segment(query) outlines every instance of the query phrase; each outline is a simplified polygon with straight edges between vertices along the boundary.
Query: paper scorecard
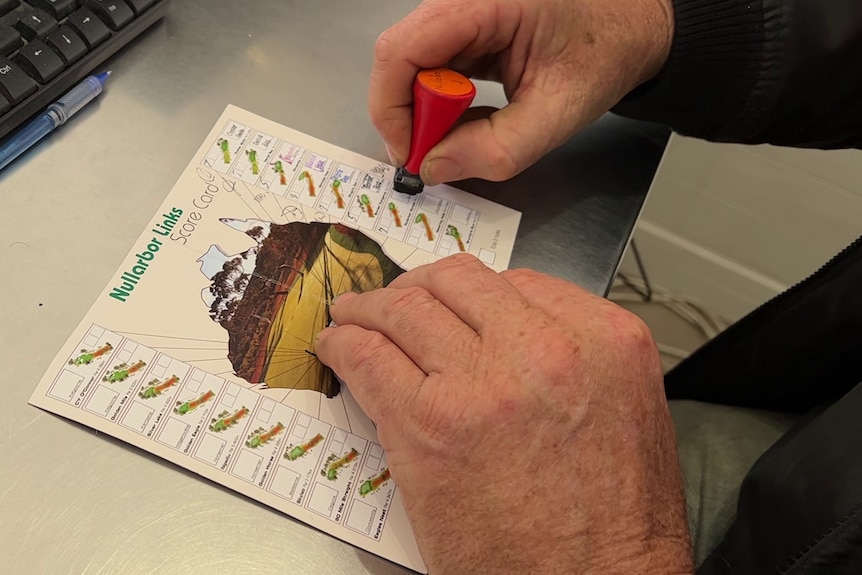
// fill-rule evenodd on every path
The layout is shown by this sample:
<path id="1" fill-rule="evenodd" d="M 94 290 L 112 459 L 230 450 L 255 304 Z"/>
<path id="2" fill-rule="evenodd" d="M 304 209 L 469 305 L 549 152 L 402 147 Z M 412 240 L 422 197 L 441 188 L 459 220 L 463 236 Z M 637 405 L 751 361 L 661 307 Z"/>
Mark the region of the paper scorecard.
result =
<path id="1" fill-rule="evenodd" d="M 234 490 L 349 543 L 417 571 L 426 572 L 374 428 L 349 393 L 314 355 L 314 335 L 329 323 L 329 302 L 344 291 L 364 291 L 384 286 L 404 271 L 458 252 L 472 253 L 498 272 L 507 268 L 520 218 L 518 212 L 447 186 L 430 187 L 418 197 L 401 194 L 391 189 L 395 168 L 316 139 L 229 105 L 108 284 L 56 356 L 31 397 L 31 404 L 114 436 Z"/>

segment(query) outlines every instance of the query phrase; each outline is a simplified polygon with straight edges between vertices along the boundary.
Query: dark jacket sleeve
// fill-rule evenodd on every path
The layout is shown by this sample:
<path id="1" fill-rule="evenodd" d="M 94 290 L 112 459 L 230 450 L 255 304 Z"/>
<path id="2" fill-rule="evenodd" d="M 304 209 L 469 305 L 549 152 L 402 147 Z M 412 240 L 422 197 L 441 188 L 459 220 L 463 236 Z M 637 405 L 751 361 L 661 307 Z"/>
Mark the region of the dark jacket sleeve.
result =
<path id="1" fill-rule="evenodd" d="M 665 124 L 678 133 L 711 141 L 821 148 L 862 148 L 862 0 L 674 0 L 675 28 L 673 45 L 666 65 L 660 74 L 625 97 L 612 111 L 624 116 Z"/>

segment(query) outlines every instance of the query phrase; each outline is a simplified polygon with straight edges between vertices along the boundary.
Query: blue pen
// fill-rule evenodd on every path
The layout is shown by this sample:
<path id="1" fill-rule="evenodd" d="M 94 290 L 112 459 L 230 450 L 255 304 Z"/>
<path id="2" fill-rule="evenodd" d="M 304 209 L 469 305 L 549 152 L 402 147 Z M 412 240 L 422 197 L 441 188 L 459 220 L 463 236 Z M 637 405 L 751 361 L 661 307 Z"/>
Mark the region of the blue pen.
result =
<path id="1" fill-rule="evenodd" d="M 95 98 L 102 93 L 104 85 L 111 71 L 107 71 L 97 75 L 88 77 L 61 98 L 52 104 L 39 116 L 19 132 L 10 138 L 0 149 L 0 171 L 24 152 L 55 129 L 60 126 Z"/>

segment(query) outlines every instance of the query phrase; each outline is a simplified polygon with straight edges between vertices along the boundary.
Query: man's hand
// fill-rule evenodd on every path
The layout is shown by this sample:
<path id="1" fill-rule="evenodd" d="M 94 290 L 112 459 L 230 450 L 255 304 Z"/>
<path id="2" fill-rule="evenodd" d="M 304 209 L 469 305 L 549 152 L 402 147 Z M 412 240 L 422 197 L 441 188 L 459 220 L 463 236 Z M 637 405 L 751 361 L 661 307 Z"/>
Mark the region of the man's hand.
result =
<path id="1" fill-rule="evenodd" d="M 473 77 L 501 81 L 510 104 L 486 118 L 462 123 L 425 157 L 420 174 L 426 185 L 474 177 L 500 181 L 516 175 L 615 105 L 627 93 L 659 72 L 669 54 L 673 31 L 673 14 L 670 0 L 425 0 L 415 11 L 383 33 L 377 41 L 369 91 L 370 117 L 387 145 L 393 163 L 400 165 L 407 160 L 412 128 L 412 84 L 419 69 L 448 66 Z"/>
<path id="2" fill-rule="evenodd" d="M 630 313 L 565 281 L 524 270 L 495 273 L 471 255 L 457 255 L 405 273 L 384 290 L 340 296 L 330 309 L 337 327 L 322 331 L 315 346 L 319 358 L 337 372 L 374 423 L 430 573 L 537 573 L 656 574 L 691 573 L 690 545 L 673 428 L 664 398 L 661 365 L 648 329 Z"/>

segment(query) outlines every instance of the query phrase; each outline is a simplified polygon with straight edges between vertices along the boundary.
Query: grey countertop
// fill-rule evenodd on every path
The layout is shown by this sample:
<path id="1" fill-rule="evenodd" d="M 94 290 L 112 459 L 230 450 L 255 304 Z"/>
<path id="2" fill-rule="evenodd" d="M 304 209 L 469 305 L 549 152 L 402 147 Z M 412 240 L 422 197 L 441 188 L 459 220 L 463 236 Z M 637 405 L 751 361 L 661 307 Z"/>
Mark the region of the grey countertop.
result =
<path id="1" fill-rule="evenodd" d="M 110 438 L 28 406 L 27 401 L 47 365 L 105 285 L 227 104 L 234 104 L 298 130 L 365 155 L 385 160 L 385 151 L 366 114 L 366 87 L 374 40 L 383 29 L 409 11 L 415 3 L 398 1 L 175 0 L 164 20 L 109 62 L 114 74 L 106 95 L 0 175 L 0 270 L 0 399 L 0 511 L 0 572 L 20 574 L 191 573 L 405 573 L 400 568 Z M 665 130 L 608 115 L 522 175 L 502 185 L 468 181 L 458 186 L 524 211 L 511 267 L 530 267 L 578 282 L 594 292 L 606 292 L 637 218 L 666 141 Z M 502 105 L 500 91 L 483 84 L 476 103 Z"/>

